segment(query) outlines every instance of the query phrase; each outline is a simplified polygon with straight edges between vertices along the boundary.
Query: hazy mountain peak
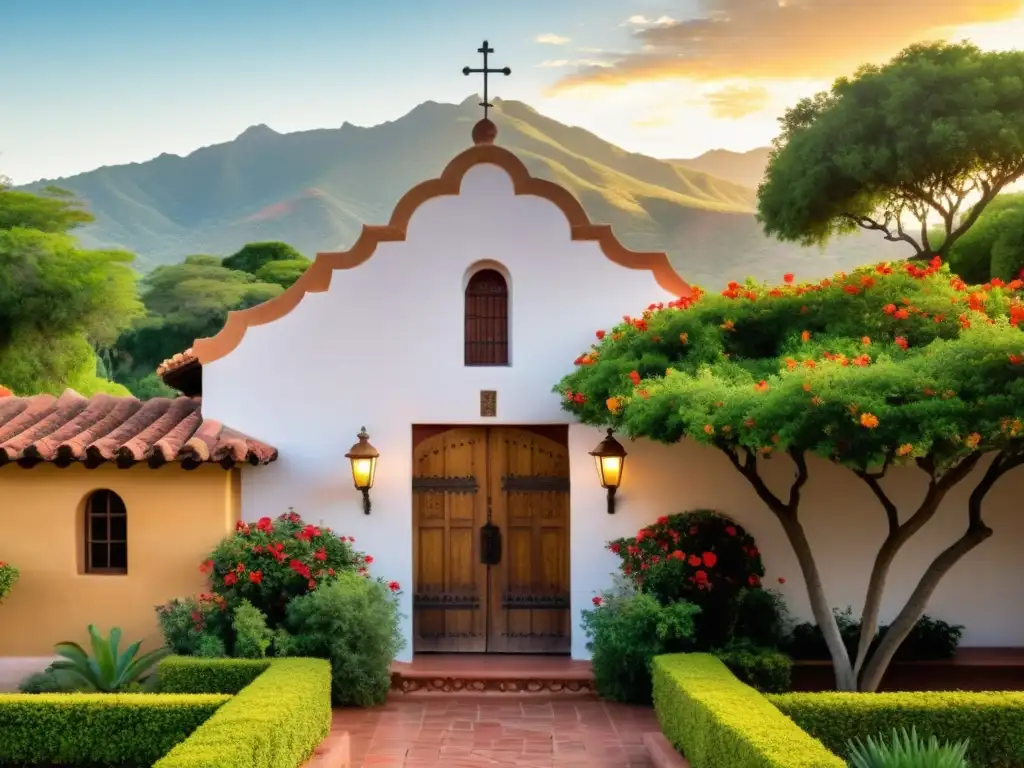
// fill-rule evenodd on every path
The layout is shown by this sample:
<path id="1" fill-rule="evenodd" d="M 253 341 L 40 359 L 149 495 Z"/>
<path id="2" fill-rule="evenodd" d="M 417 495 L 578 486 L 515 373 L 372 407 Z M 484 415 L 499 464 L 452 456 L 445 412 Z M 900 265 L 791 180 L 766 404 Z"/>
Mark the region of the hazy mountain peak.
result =
<path id="1" fill-rule="evenodd" d="M 272 137 L 276 137 L 281 135 L 262 122 L 261 124 L 251 126 L 236 137 L 235 141 L 246 141 L 259 140 Z"/>

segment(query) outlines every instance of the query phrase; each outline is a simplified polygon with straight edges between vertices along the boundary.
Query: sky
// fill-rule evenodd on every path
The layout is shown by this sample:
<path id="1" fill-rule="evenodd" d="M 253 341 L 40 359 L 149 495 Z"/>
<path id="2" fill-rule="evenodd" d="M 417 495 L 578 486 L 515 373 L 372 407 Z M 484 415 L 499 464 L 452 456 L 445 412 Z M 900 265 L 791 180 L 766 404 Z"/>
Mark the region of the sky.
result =
<path id="1" fill-rule="evenodd" d="M 162 153 L 186 155 L 199 147 L 229 141 L 252 125 L 263 123 L 282 133 L 352 124 L 369 126 L 400 117 L 422 101 L 458 102 L 481 89 L 478 77 L 463 77 L 463 66 L 481 66 L 477 49 L 485 37 L 495 50 L 490 64 L 511 67 L 512 76 L 496 78 L 490 95 L 523 101 L 554 119 L 585 128 L 626 149 L 659 157 L 692 157 L 714 148 L 743 151 L 770 143 L 783 110 L 866 62 L 883 62 L 910 43 L 938 39 L 970 39 L 986 49 L 1024 48 L 1024 0 L 476 0 L 0 0 L 0 171 L 18 183 L 71 175 L 107 165 L 146 161 Z"/>

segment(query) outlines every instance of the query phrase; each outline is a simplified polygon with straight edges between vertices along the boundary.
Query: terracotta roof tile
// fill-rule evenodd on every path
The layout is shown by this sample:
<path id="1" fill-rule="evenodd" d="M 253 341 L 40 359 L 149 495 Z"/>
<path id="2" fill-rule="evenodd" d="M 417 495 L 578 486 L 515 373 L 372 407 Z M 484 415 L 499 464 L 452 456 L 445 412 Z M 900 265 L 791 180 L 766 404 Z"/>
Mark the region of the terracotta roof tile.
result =
<path id="1" fill-rule="evenodd" d="M 157 375 L 161 377 L 170 372 L 194 363 L 198 363 L 198 359 L 191 347 L 183 352 L 176 354 L 160 363 L 156 370 Z"/>
<path id="2" fill-rule="evenodd" d="M 61 466 L 80 463 L 92 468 L 108 462 L 124 468 L 143 461 L 153 468 L 174 461 L 189 469 L 205 462 L 216 462 L 227 468 L 242 463 L 258 465 L 276 461 L 279 452 L 273 447 L 228 428 L 216 421 L 203 419 L 199 397 L 155 398 L 144 402 L 132 397 L 120 397 L 102 394 L 89 398 L 67 389 L 60 397 L 47 394 L 28 397 L 0 396 L 0 466 L 14 461 L 28 467 L 40 462 L 51 462 Z"/>

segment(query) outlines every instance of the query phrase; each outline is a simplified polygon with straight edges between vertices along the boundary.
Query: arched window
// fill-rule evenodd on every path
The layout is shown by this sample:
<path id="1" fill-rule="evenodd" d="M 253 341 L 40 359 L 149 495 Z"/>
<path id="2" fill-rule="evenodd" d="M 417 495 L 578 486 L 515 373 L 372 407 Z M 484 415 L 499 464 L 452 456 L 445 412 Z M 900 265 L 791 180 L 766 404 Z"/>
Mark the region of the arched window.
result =
<path id="1" fill-rule="evenodd" d="M 503 366 L 509 363 L 509 339 L 508 286 L 502 274 L 493 269 L 483 269 L 471 275 L 465 290 L 465 366 Z"/>
<path id="2" fill-rule="evenodd" d="M 117 494 L 109 490 L 96 490 L 86 499 L 85 510 L 85 572 L 93 574 L 127 574 L 127 514 L 124 502 Z"/>

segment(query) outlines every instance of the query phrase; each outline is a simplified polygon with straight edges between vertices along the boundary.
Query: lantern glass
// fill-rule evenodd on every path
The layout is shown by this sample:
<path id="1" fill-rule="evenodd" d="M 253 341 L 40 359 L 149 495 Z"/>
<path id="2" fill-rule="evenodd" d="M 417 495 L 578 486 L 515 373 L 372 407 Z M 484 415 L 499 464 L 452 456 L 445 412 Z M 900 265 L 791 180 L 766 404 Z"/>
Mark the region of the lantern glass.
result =
<path id="1" fill-rule="evenodd" d="M 355 488 L 361 490 L 372 488 L 374 481 L 377 457 L 351 457 L 352 472 Z"/>
<path id="2" fill-rule="evenodd" d="M 604 456 L 595 456 L 595 461 L 601 486 L 605 488 L 618 488 L 621 482 L 624 457 L 616 455 Z"/>

